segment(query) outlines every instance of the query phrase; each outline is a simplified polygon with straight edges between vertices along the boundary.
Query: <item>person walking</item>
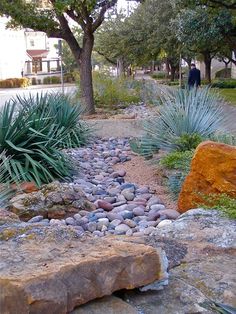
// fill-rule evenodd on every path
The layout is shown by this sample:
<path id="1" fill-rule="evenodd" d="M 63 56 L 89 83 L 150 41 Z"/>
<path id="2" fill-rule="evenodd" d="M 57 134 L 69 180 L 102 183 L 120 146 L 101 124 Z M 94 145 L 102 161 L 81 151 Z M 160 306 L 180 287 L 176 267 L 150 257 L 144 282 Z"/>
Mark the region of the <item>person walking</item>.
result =
<path id="1" fill-rule="evenodd" d="M 189 88 L 198 87 L 201 85 L 201 74 L 199 69 L 197 69 L 195 64 L 193 62 L 191 65 L 191 70 L 189 72 L 188 80 L 188 84 Z"/>

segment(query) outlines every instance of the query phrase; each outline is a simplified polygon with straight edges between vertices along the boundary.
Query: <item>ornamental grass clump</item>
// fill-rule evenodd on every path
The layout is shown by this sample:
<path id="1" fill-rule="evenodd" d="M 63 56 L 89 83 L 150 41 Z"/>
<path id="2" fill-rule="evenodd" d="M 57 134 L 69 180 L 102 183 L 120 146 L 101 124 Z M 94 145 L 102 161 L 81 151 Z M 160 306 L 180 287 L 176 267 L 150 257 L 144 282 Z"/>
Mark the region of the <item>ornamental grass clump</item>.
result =
<path id="1" fill-rule="evenodd" d="M 72 164 L 68 157 L 60 149 L 82 146 L 86 141 L 88 136 L 88 129 L 79 121 L 80 111 L 77 107 L 71 104 L 67 96 L 56 94 L 46 94 L 28 98 L 20 97 L 16 97 L 5 104 L 0 113 L 0 161 L 5 169 L 4 176 L 5 182 L 10 181 L 16 182 L 23 181 L 33 181 L 39 186 L 44 183 L 48 183 L 58 178 L 63 179 L 70 176 Z"/>
<path id="2" fill-rule="evenodd" d="M 145 122 L 144 127 L 146 134 L 141 140 L 147 148 L 147 145 L 158 147 L 168 151 L 177 150 L 181 150 L 181 146 L 183 142 L 181 138 L 189 141 L 189 143 L 193 142 L 194 146 L 199 143 L 199 139 L 206 139 L 213 135 L 219 130 L 225 119 L 222 107 L 218 105 L 220 99 L 218 95 L 214 93 L 207 87 L 195 90 L 197 89 L 174 89 L 167 92 L 163 93 L 161 97 L 162 105 L 159 110 L 159 114 L 157 117 Z M 188 150 L 194 148 L 188 145 Z"/>
<path id="3" fill-rule="evenodd" d="M 0 162 L 2 162 L 6 170 L 5 182 L 7 182 L 9 178 L 14 182 L 23 180 L 26 181 L 34 181 L 39 186 L 43 183 L 48 183 L 52 181 L 56 178 L 62 178 L 69 175 L 69 163 L 66 156 L 61 152 L 57 148 L 60 142 L 55 135 L 59 130 L 55 126 L 48 123 L 50 117 L 36 111 L 22 108 L 18 109 L 15 103 L 7 102 L 0 113 Z"/>
<path id="4" fill-rule="evenodd" d="M 31 111 L 37 112 L 40 115 L 45 118 L 44 123 L 54 128 L 54 136 L 57 140 L 57 147 L 62 148 L 67 148 L 78 147 L 82 146 L 86 143 L 88 139 L 91 134 L 91 131 L 88 127 L 84 121 L 81 121 L 81 114 L 83 113 L 83 109 L 80 103 L 74 101 L 70 96 L 57 93 L 48 93 L 44 94 L 38 94 L 35 96 L 29 95 L 29 97 L 22 97 L 18 96 L 11 100 L 16 106 L 25 110 L 30 114 Z"/>

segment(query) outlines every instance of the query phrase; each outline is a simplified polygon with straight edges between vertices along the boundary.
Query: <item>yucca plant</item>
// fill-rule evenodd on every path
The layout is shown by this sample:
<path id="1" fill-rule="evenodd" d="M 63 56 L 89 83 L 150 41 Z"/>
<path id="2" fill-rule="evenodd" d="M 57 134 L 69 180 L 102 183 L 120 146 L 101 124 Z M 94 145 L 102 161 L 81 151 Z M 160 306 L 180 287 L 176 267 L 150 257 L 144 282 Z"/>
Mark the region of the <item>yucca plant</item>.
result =
<path id="1" fill-rule="evenodd" d="M 219 99 L 218 95 L 213 93 L 208 87 L 200 89 L 177 89 L 169 90 L 162 94 L 162 105 L 160 108 L 158 116 L 144 123 L 144 128 L 146 135 L 141 140 L 146 150 L 148 146 L 153 147 L 159 147 L 166 150 L 178 150 L 180 147 L 181 137 L 189 135 L 197 136 L 206 139 L 213 135 L 221 126 L 225 119 L 222 107 L 218 105 Z"/>
<path id="2" fill-rule="evenodd" d="M 47 125 L 54 126 L 54 136 L 57 140 L 58 147 L 62 148 L 66 148 L 79 147 L 85 144 L 87 141 L 91 132 L 91 131 L 88 127 L 84 121 L 81 121 L 81 115 L 83 112 L 82 106 L 78 103 L 74 102 L 71 96 L 65 95 L 58 93 L 48 93 L 44 94 L 38 94 L 35 96 L 30 95 L 27 97 L 18 96 L 11 101 L 19 108 L 21 108 L 29 113 L 33 111 L 45 118 L 45 121 Z"/>
<path id="3" fill-rule="evenodd" d="M 61 145 L 62 138 L 58 139 L 57 135 L 60 129 L 56 124 L 49 124 L 51 118 L 50 113 L 42 112 L 24 107 L 17 107 L 17 102 L 8 101 L 4 106 L 0 114 L 0 161 L 6 169 L 5 176 L 5 181 L 8 181 L 9 178 L 14 181 L 18 181 L 22 180 L 29 181 L 34 181 L 38 185 L 50 182 L 56 178 L 62 178 L 69 175 L 70 170 L 68 158 L 56 148 Z"/>

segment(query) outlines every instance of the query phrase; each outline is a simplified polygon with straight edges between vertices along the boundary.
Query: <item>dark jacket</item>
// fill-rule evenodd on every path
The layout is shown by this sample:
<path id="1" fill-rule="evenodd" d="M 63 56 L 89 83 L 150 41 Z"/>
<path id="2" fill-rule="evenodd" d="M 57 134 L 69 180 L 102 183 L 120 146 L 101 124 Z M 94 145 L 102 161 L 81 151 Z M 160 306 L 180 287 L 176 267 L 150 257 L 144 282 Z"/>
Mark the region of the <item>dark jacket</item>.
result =
<path id="1" fill-rule="evenodd" d="M 201 83 L 200 70 L 199 70 L 195 68 L 194 68 L 190 70 L 188 78 L 188 85 L 191 87 L 193 87 L 195 84 L 197 87 L 201 85 Z"/>

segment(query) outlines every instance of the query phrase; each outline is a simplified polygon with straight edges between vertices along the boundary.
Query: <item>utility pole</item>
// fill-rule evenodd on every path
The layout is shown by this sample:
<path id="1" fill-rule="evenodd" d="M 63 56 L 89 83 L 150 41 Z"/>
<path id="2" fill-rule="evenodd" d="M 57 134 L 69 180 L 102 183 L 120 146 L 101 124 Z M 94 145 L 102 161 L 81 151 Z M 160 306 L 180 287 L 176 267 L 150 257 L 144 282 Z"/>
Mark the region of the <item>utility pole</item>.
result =
<path id="1" fill-rule="evenodd" d="M 179 59 L 179 86 L 181 89 L 182 85 L 182 56 L 180 52 Z"/>
<path id="2" fill-rule="evenodd" d="M 64 94 L 64 85 L 63 70 L 62 55 L 62 41 L 60 38 L 58 41 L 58 54 L 60 59 L 60 63 L 61 77 L 61 84 L 62 94 Z"/>

